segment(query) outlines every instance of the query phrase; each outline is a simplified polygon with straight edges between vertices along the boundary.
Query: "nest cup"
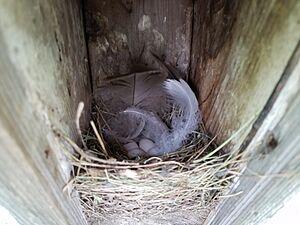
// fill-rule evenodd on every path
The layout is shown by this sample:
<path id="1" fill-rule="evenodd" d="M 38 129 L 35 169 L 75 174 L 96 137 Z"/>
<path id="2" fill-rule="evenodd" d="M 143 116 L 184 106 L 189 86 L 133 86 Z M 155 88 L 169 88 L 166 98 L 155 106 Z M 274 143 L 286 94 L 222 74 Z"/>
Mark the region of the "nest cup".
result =
<path id="1" fill-rule="evenodd" d="M 199 102 L 206 102 L 205 114 L 210 113 L 209 121 L 223 121 L 224 112 L 218 113 L 219 107 L 227 113 L 232 111 L 223 107 L 232 97 L 217 91 L 219 87 L 227 87 L 227 79 L 223 79 L 220 68 L 230 67 L 231 60 L 219 62 L 218 55 L 223 59 L 228 58 L 226 51 L 221 51 L 227 37 L 223 31 L 223 25 L 228 29 L 225 33 L 230 34 L 235 16 L 235 5 L 229 5 L 224 9 L 231 8 L 230 17 L 220 12 L 220 25 L 199 16 L 211 14 L 206 9 L 211 8 L 211 12 L 219 12 L 220 5 L 207 2 L 180 1 L 175 3 L 171 1 L 109 1 L 85 1 L 85 21 L 92 89 L 91 92 L 97 104 L 93 104 L 91 127 L 86 131 L 81 132 L 77 121 L 78 132 L 82 138 L 82 148 L 79 147 L 69 140 L 75 150 L 75 154 L 69 154 L 74 166 L 73 188 L 79 193 L 84 212 L 91 223 L 96 221 L 102 224 L 122 224 L 126 222 L 133 224 L 137 220 L 152 219 L 148 224 L 167 224 L 160 220 L 165 218 L 174 225 L 176 220 L 181 221 L 175 224 L 201 224 L 222 197 L 226 196 L 226 191 L 239 174 L 239 166 L 242 158 L 238 151 L 226 151 L 230 149 L 228 143 L 237 136 L 233 134 L 228 140 L 218 146 L 214 143 L 215 137 L 208 137 L 203 126 L 193 133 L 185 145 L 173 153 L 158 157 L 129 159 L 118 142 L 111 143 L 106 138 L 102 128 L 109 129 L 105 120 L 106 114 L 110 113 L 97 97 L 104 97 L 96 92 L 108 82 L 117 77 L 121 78 L 140 72 L 157 73 L 169 73 L 189 81 L 191 86 L 200 96 Z M 221 130 L 222 141 L 228 137 L 223 131 L 229 127 L 221 128 L 216 125 L 217 129 L 208 128 L 214 133 Z M 121 96 L 119 90 L 112 94 L 112 99 Z M 225 120 L 231 119 L 237 114 L 233 114 Z M 238 125 L 233 127 L 228 132 L 235 130 Z M 122 223 L 117 222 L 117 218 L 121 219 Z M 245 127 L 236 132 L 244 131 Z M 209 64 L 214 59 L 216 63 Z M 158 217 L 160 222 L 154 222 Z M 134 84 L 138 83 L 134 77 Z M 187 220 L 182 222 L 182 217 Z M 226 23 L 222 20 L 226 17 Z"/>
<path id="2" fill-rule="evenodd" d="M 277 210 L 276 205 L 287 200 L 297 191 L 299 165 L 297 161 L 299 153 L 297 142 L 299 138 L 299 77 L 300 1 L 292 0 L 283 5 L 281 1 L 251 1 L 157 0 L 145 1 L 123 0 L 110 1 L 102 0 L 64 1 L 22 1 L 10 0 L 0 6 L 1 79 L 0 86 L 0 148 L 3 152 L 1 163 L 2 167 L 0 179 L 1 192 L 0 205 L 9 210 L 19 223 L 32 224 L 86 224 L 86 218 L 93 224 L 174 224 L 179 225 L 243 223 L 261 221 Z M 194 131 L 187 142 L 176 152 L 158 157 L 129 159 L 118 143 L 110 144 L 102 130 L 106 125 L 103 116 L 108 113 L 97 99 L 97 91 L 114 77 L 122 77 L 143 72 L 168 73 L 160 61 L 167 63 L 167 71 L 174 67 L 195 93 L 204 119 L 203 123 L 212 136 L 207 136 L 204 128 Z M 116 89 L 116 96 L 124 96 Z M 141 147 L 137 137 L 134 141 Z M 242 192 L 241 196 L 229 198 Z M 242 179 L 237 179 L 243 170 Z M 155 144 L 154 139 L 146 137 Z"/>
<path id="3" fill-rule="evenodd" d="M 205 129 L 201 125 L 202 132 L 196 130 L 185 145 L 177 151 L 160 157 L 138 158 L 131 160 L 118 148 L 107 144 L 101 131 L 105 123 L 103 119 L 104 107 L 95 105 L 93 109 L 91 125 L 87 132 L 83 132 L 82 138 L 83 148 L 79 147 L 67 137 L 66 140 L 73 146 L 74 154 L 68 154 L 74 166 L 74 177 L 71 182 L 79 194 L 83 210 L 90 223 L 97 221 L 103 222 L 129 218 L 141 219 L 146 218 L 163 218 L 167 216 L 179 217 L 184 214 L 187 220 L 196 219 L 196 221 L 203 221 L 209 213 L 226 194 L 235 177 L 237 177 L 240 169 L 241 155 L 236 152 L 225 153 L 224 149 L 240 130 L 220 146 L 216 146 L 214 139 L 205 134 Z"/>

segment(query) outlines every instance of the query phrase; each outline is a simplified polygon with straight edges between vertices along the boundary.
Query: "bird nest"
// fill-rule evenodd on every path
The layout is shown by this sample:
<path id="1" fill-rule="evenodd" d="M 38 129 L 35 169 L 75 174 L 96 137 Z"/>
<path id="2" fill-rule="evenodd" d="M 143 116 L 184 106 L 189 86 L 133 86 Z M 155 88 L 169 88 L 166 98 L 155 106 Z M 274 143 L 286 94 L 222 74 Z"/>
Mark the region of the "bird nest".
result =
<path id="1" fill-rule="evenodd" d="M 84 213 L 89 221 L 104 221 L 114 217 L 124 218 L 137 218 L 142 216 L 146 218 L 155 216 L 159 217 L 174 212 L 182 212 L 195 213 L 199 216 L 205 218 L 221 198 L 225 198 L 228 189 L 238 175 L 240 170 L 239 165 L 242 159 L 241 154 L 234 152 L 226 153 L 224 149 L 228 143 L 237 136 L 241 129 L 221 145 L 217 146 L 214 143 L 214 138 L 209 138 L 204 132 L 194 132 L 189 141 L 180 149 L 176 152 L 159 157 L 131 160 L 121 153 L 117 153 L 107 145 L 100 131 L 103 125 L 102 111 L 96 106 L 93 115 L 93 121 L 88 131 L 82 136 L 83 148 L 78 147 L 73 141 L 66 137 L 67 142 L 73 147 L 74 153 L 68 155 L 74 167 L 74 175 L 71 183 L 73 187 L 79 194 Z M 77 121 L 77 127 L 80 134 L 79 121 Z"/>

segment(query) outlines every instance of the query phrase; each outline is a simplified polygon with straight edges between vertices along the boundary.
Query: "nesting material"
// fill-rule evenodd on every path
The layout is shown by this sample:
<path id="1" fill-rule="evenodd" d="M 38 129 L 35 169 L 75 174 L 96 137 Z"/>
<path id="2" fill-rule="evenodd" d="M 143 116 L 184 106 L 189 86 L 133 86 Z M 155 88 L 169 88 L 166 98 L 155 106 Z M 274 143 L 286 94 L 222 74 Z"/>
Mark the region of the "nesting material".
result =
<path id="1" fill-rule="evenodd" d="M 232 183 L 233 179 L 239 175 L 239 164 L 241 160 L 241 155 L 233 152 L 228 154 L 222 150 L 237 134 L 233 136 L 219 147 L 213 146 L 213 141 L 200 132 L 195 132 L 188 143 L 176 152 L 160 157 L 133 160 L 125 159 L 126 154 L 113 151 L 105 142 L 101 133 L 101 122 L 102 112 L 99 108 L 93 113 L 96 124 L 92 123 L 91 129 L 83 138 L 87 149 L 81 149 L 69 139 L 65 139 L 74 147 L 75 154 L 69 155 L 75 168 L 72 183 L 75 190 L 79 193 L 84 212 L 90 221 L 104 221 L 113 218 L 138 218 L 142 217 L 147 218 L 155 216 L 163 216 L 174 212 L 178 215 L 183 212 L 195 213 L 204 219 L 211 210 L 224 195 Z"/>

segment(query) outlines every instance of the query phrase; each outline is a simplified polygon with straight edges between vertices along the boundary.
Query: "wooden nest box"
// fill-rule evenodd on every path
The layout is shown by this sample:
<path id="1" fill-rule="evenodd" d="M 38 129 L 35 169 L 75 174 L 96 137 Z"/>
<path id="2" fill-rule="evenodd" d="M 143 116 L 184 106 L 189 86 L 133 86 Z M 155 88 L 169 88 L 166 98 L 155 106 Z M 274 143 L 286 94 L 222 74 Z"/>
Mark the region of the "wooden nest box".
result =
<path id="1" fill-rule="evenodd" d="M 89 125 L 92 99 L 97 99 L 97 89 L 108 75 L 125 74 L 143 66 L 149 68 L 157 67 L 157 62 L 151 58 L 150 51 L 174 66 L 191 85 L 197 94 L 206 128 L 210 134 L 217 135 L 216 143 L 222 143 L 251 118 L 257 114 L 257 119 L 252 121 L 246 133 L 230 144 L 230 148 L 247 151 L 252 158 L 231 194 L 243 193 L 224 200 L 206 220 L 207 225 L 257 224 L 272 214 L 282 202 L 300 189 L 300 180 L 294 175 L 300 172 L 299 156 L 300 130 L 300 2 L 296 0 L 250 1 L 210 0 L 120 0 L 110 1 L 88 0 L 78 1 L 0 0 L 0 79 L 0 151 L 1 155 L 0 192 L 0 204 L 7 208 L 22 225 L 41 224 L 86 224 L 78 198 L 67 194 L 65 185 L 69 181 L 70 165 L 63 160 L 63 149 L 67 147 L 60 142 L 55 130 L 59 129 L 74 140 L 79 140 L 74 121 L 78 104 L 81 100 L 86 104 L 81 120 L 83 129 Z M 292 174 L 287 176 L 272 176 L 275 174 Z"/>

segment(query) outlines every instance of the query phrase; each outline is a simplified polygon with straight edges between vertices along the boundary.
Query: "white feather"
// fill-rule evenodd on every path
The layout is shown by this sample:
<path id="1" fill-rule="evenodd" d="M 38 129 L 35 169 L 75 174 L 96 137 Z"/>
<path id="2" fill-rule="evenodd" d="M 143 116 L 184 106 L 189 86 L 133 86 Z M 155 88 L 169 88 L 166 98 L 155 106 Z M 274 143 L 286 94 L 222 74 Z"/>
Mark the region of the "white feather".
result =
<path id="1" fill-rule="evenodd" d="M 179 113 L 173 115 L 172 120 L 172 128 L 175 130 L 183 129 L 187 131 L 197 129 L 200 119 L 201 121 L 199 108 L 197 99 L 194 93 L 189 86 L 184 80 L 180 79 L 179 81 L 169 79 L 164 82 L 166 90 L 169 96 L 173 103 L 177 105 L 179 109 Z"/>
<path id="2" fill-rule="evenodd" d="M 183 146 L 189 135 L 198 128 L 201 118 L 197 98 L 187 83 L 181 79 L 177 80 L 169 79 L 165 80 L 158 76 L 150 75 L 138 77 L 134 76 L 132 80 L 123 80 L 116 85 L 111 85 L 106 88 L 106 97 L 111 96 L 106 99 L 108 105 L 110 105 L 110 110 L 117 113 L 115 117 L 109 119 L 108 123 L 112 131 L 110 134 L 117 138 L 124 146 L 127 150 L 130 157 L 141 156 L 157 156 L 176 151 L 178 149 Z M 170 110 L 170 106 L 175 106 L 176 110 L 172 112 L 170 128 L 165 124 L 161 118 L 161 110 L 166 113 Z M 129 148 L 133 144 L 127 145 L 127 143 L 140 143 L 139 148 Z M 166 97 L 169 101 L 167 105 Z"/>
<path id="3" fill-rule="evenodd" d="M 141 137 L 145 137 L 153 141 L 156 147 L 153 147 L 146 153 L 148 156 L 161 155 L 175 151 L 183 145 L 187 137 L 194 131 L 198 128 L 200 120 L 200 113 L 198 107 L 198 102 L 196 96 L 188 85 L 184 80 L 166 80 L 164 83 L 166 92 L 170 99 L 172 103 L 176 105 L 178 109 L 179 109 L 177 113 L 173 113 L 171 118 L 172 122 L 172 127 L 169 129 L 160 118 L 156 115 L 152 113 L 136 108 L 130 108 L 124 111 L 124 113 L 130 114 L 136 117 L 136 119 L 143 119 L 146 121 L 144 129 L 141 133 Z"/>
<path id="4" fill-rule="evenodd" d="M 178 81 L 169 79 L 164 82 L 167 93 L 170 98 L 171 102 L 177 106 L 179 110 L 174 114 L 172 114 L 172 124 L 171 131 L 163 134 L 160 140 L 156 140 L 154 141 L 157 147 L 148 152 L 148 155 L 160 155 L 176 151 L 176 150 L 184 145 L 184 143 L 190 134 L 198 128 L 201 118 L 197 99 L 195 95 L 189 86 L 185 81 L 181 79 Z"/>

